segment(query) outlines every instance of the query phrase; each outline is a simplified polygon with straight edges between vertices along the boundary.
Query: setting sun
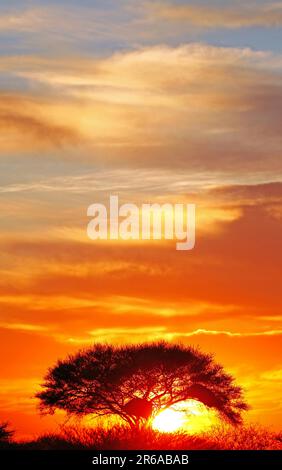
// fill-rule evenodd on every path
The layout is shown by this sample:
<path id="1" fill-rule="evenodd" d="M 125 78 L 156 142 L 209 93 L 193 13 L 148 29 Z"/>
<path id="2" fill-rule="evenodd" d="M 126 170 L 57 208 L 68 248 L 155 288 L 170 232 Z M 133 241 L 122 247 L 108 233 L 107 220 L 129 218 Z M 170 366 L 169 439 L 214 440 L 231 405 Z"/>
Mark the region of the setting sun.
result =
<path id="1" fill-rule="evenodd" d="M 175 409 L 165 409 L 165 410 L 159 413 L 154 419 L 152 425 L 153 429 L 163 432 L 174 432 L 183 426 L 185 422 L 185 416 L 183 412 L 174 410 Z"/>
<path id="2" fill-rule="evenodd" d="M 201 403 L 198 401 L 190 399 L 192 400 L 183 401 L 175 405 L 160 412 L 154 419 L 152 423 L 152 428 L 161 432 L 175 432 L 181 428 L 194 433 L 200 432 L 205 429 L 206 430 L 217 422 L 216 413 L 208 409 Z"/>

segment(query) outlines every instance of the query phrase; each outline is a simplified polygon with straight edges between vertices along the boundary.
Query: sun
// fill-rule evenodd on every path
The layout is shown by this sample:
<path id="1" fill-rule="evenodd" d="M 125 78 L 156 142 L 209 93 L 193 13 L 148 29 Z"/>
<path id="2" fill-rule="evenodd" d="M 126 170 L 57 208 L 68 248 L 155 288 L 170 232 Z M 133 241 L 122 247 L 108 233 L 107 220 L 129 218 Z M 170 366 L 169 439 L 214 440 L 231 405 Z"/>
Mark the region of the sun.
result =
<path id="1" fill-rule="evenodd" d="M 158 413 L 158 415 L 152 420 L 152 428 L 161 432 L 175 432 L 178 430 L 182 429 L 189 432 L 196 433 L 206 430 L 217 423 L 217 419 L 215 413 L 207 409 L 201 402 L 190 399 L 179 403 Z"/>
<path id="2" fill-rule="evenodd" d="M 183 412 L 174 410 L 175 409 L 168 408 L 158 414 L 154 419 L 152 424 L 152 428 L 161 432 L 174 432 L 181 428 L 185 423 L 185 416 Z"/>

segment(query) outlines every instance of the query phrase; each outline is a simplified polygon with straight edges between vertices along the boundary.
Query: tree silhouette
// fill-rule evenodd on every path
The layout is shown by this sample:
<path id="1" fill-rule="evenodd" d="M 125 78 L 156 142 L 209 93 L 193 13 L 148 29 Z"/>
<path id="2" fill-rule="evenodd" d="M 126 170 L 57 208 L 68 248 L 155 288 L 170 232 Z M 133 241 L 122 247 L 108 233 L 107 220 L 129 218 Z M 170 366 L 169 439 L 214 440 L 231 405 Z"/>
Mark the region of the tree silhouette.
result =
<path id="1" fill-rule="evenodd" d="M 95 414 L 100 416 L 111 415 L 117 415 L 133 427 L 143 420 L 147 420 L 161 410 L 179 402 L 192 398 L 200 401 L 209 407 L 215 408 L 225 419 L 234 424 L 241 423 L 241 412 L 248 408 L 244 401 L 241 388 L 235 385 L 233 377 L 223 371 L 222 366 L 214 362 L 211 354 L 205 354 L 194 348 L 180 345 L 172 345 L 162 342 L 150 344 L 132 345 L 120 347 L 97 344 L 66 359 L 58 361 L 56 365 L 48 371 L 43 386 L 43 390 L 36 395 L 40 400 L 40 408 L 43 413 L 54 413 L 56 409 L 64 410 L 71 415 L 82 416 L 90 414 Z"/>
<path id="2" fill-rule="evenodd" d="M 9 429 L 9 423 L 7 422 L 3 422 L 1 423 L 0 424 L 0 443 L 7 442 L 9 442 L 12 437 L 14 433 L 14 431 Z"/>

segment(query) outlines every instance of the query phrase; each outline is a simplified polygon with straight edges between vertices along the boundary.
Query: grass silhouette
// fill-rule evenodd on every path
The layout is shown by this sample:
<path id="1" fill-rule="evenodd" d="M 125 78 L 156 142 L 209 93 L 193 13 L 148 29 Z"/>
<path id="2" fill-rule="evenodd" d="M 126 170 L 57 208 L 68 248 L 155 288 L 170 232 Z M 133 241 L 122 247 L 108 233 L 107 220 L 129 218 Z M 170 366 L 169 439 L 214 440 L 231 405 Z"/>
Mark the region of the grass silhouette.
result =
<path id="1" fill-rule="evenodd" d="M 147 427 L 142 427 L 138 429 L 131 429 L 126 426 L 117 424 L 107 428 L 100 426 L 93 428 L 77 425 L 65 426 L 61 428 L 59 433 L 53 433 L 45 434 L 32 441 L 20 442 L 13 441 L 2 443 L 1 447 L 7 448 L 37 450 L 65 450 L 69 449 L 86 450 L 145 450 L 149 449 L 160 450 L 282 450 L 282 434 L 275 433 L 256 425 L 250 425 L 233 427 L 228 425 L 215 426 L 208 431 L 193 435 L 183 431 L 179 431 L 172 433 L 162 433 Z"/>

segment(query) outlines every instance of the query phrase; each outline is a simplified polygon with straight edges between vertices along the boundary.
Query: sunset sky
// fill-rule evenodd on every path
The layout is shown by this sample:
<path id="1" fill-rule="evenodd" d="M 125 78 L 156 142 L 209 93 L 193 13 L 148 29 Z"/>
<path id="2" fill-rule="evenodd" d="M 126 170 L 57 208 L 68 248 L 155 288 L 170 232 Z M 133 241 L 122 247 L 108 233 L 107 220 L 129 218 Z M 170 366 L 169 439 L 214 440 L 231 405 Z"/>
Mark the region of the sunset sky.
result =
<path id="1" fill-rule="evenodd" d="M 98 341 L 121 343 L 161 339 L 196 345 L 215 356 L 243 387 L 250 406 L 248 420 L 279 429 L 282 418 L 281 388 L 282 384 L 281 338 L 282 334 L 282 183 L 281 126 L 282 104 L 282 2 L 258 1 L 103 0 L 27 1 L 0 1 L 0 150 L 0 421 L 8 420 L 20 437 L 30 436 L 55 427 L 60 417 L 40 418 L 34 396 L 47 369 L 58 359 Z M 197 207 L 196 246 L 192 251 L 176 251 L 174 242 L 157 241 L 135 242 L 91 241 L 87 236 L 87 207 L 94 202 L 107 203 L 111 194 L 118 195 L 121 202 L 144 203 L 195 203 Z"/>

